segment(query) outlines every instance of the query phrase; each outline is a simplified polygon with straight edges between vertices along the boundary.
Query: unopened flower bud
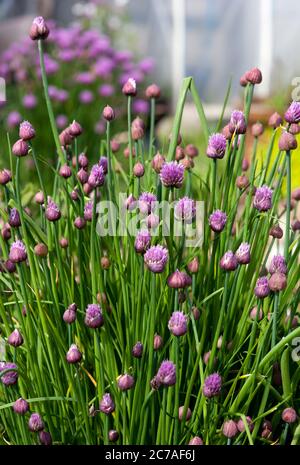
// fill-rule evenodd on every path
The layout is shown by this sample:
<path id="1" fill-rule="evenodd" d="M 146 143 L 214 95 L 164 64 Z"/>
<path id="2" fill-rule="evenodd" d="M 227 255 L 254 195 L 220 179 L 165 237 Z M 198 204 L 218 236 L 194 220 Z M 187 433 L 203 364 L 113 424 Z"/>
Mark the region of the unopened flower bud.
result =
<path id="1" fill-rule="evenodd" d="M 161 90 L 159 86 L 155 84 L 152 84 L 148 86 L 145 92 L 146 97 L 149 99 L 159 99 L 161 94 Z"/>
<path id="2" fill-rule="evenodd" d="M 109 122 L 113 121 L 115 118 L 115 114 L 113 108 L 108 105 L 104 108 L 104 109 L 102 114 L 104 119 Z"/>
<path id="3" fill-rule="evenodd" d="M 29 35 L 32 40 L 45 40 L 48 36 L 50 31 L 43 17 L 39 16 L 34 19 L 30 29 Z"/>

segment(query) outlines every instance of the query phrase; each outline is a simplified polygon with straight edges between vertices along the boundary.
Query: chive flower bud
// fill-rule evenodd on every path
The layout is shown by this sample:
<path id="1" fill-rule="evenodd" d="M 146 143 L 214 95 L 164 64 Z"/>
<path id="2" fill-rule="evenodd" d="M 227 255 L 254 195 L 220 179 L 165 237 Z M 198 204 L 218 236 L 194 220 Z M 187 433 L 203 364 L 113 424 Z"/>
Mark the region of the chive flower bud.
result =
<path id="1" fill-rule="evenodd" d="M 15 156 L 19 157 L 23 157 L 27 155 L 29 150 L 29 147 L 27 142 L 21 139 L 16 142 L 15 143 L 12 148 L 12 152 Z"/>
<path id="2" fill-rule="evenodd" d="M 274 129 L 278 128 L 281 124 L 282 124 L 283 120 L 280 114 L 276 112 L 269 117 L 268 124 L 270 126 Z"/>
<path id="3" fill-rule="evenodd" d="M 187 287 L 188 287 L 192 284 L 192 280 L 191 277 L 184 272 L 182 272 L 177 269 L 177 270 L 168 277 L 167 282 L 168 286 L 175 289 L 181 289 Z"/>
<path id="4" fill-rule="evenodd" d="M 233 252 L 231 251 L 227 251 L 223 256 L 220 261 L 220 267 L 225 271 L 235 271 L 238 266 L 238 262 L 237 258 Z"/>
<path id="5" fill-rule="evenodd" d="M 47 205 L 45 212 L 45 215 L 48 220 L 49 221 L 53 222 L 58 221 L 61 217 L 61 213 L 59 208 L 55 202 L 48 196 Z"/>
<path id="6" fill-rule="evenodd" d="M 35 136 L 35 130 L 29 121 L 25 121 L 21 123 L 19 129 L 19 137 L 24 141 L 28 141 L 34 138 Z"/>
<path id="7" fill-rule="evenodd" d="M 268 296 L 270 293 L 269 281 L 267 277 L 263 276 L 265 277 L 262 277 L 258 278 L 254 291 L 255 294 L 258 298 L 262 299 Z"/>
<path id="8" fill-rule="evenodd" d="M 122 391 L 130 390 L 134 386 L 135 382 L 134 378 L 130 375 L 129 374 L 125 374 L 118 377 L 117 382 L 118 388 Z"/>
<path id="9" fill-rule="evenodd" d="M 17 329 L 15 329 L 10 335 L 8 338 L 8 344 L 16 348 L 22 345 L 24 341 L 22 336 L 19 330 Z"/>
<path id="10" fill-rule="evenodd" d="M 250 245 L 247 243 L 241 243 L 235 254 L 236 257 L 238 262 L 240 265 L 244 265 L 249 264 L 251 259 L 250 250 Z"/>
<path id="11" fill-rule="evenodd" d="M 29 420 L 28 425 L 30 431 L 33 432 L 38 432 L 43 430 L 44 428 L 44 423 L 39 413 L 34 413 L 30 416 Z"/>
<path id="12" fill-rule="evenodd" d="M 269 282 L 269 286 L 271 291 L 275 292 L 279 292 L 285 289 L 287 285 L 287 279 L 285 274 L 278 272 L 276 272 L 270 277 Z"/>
<path id="13" fill-rule="evenodd" d="M 101 412 L 105 414 L 106 415 L 108 415 L 114 412 L 115 410 L 115 405 L 113 400 L 110 394 L 109 393 L 105 393 L 107 394 L 104 394 L 100 402 L 100 406 L 99 407 Z"/>
<path id="14" fill-rule="evenodd" d="M 104 108 L 103 113 L 103 118 L 107 121 L 109 122 L 114 120 L 115 118 L 115 114 L 113 108 L 108 105 Z"/>
<path id="15" fill-rule="evenodd" d="M 137 342 L 134 346 L 132 350 L 132 353 L 133 357 L 137 358 L 141 358 L 143 354 L 143 344 L 141 342 Z"/>
<path id="16" fill-rule="evenodd" d="M 232 438 L 236 436 L 238 432 L 238 429 L 235 421 L 231 420 L 225 421 L 222 427 L 222 431 L 224 436 L 231 439 Z"/>
<path id="17" fill-rule="evenodd" d="M 68 353 L 67 351 L 66 359 L 69 364 L 74 364 L 78 363 L 82 359 L 82 355 L 78 348 L 75 344 L 72 344 L 70 347 Z"/>
<path id="18" fill-rule="evenodd" d="M 29 410 L 29 406 L 28 402 L 24 399 L 23 398 L 19 398 L 14 402 L 13 407 L 14 412 L 19 415 L 25 415 Z"/>
<path id="19" fill-rule="evenodd" d="M 43 17 L 39 16 L 34 19 L 30 29 L 29 35 L 32 40 L 45 40 L 48 36 L 50 31 Z"/>
<path id="20" fill-rule="evenodd" d="M 50 433 L 45 431 L 40 431 L 39 434 L 39 438 L 41 445 L 50 446 L 52 445 L 52 437 Z"/>

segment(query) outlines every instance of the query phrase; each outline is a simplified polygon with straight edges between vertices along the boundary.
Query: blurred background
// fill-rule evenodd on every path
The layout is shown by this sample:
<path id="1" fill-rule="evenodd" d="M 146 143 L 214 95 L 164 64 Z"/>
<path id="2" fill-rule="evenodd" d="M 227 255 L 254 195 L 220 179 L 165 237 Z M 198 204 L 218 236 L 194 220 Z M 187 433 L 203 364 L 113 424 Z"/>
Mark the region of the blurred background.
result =
<path id="1" fill-rule="evenodd" d="M 264 81 L 258 92 L 263 97 L 269 97 L 273 94 L 281 95 L 278 86 L 284 89 L 291 84 L 292 78 L 300 73 L 300 58 L 296 51 L 300 11 L 300 2 L 296 0 L 252 0 L 248 2 L 241 0 L 172 0 L 139 0 L 100 0 L 80 2 L 73 0 L 0 0 L 0 46 L 2 50 L 10 43 L 27 32 L 32 16 L 39 14 L 56 19 L 60 24 L 66 24 L 83 16 L 94 17 L 96 10 L 96 6 L 108 4 L 112 7 L 111 16 L 108 20 L 110 27 L 118 31 L 118 42 L 130 46 L 130 36 L 141 55 L 151 55 L 156 61 L 154 79 L 163 85 L 178 89 L 183 76 L 190 75 L 194 76 L 207 102 L 218 103 L 222 102 L 230 76 L 234 77 L 233 96 L 239 97 L 238 77 L 249 67 L 258 66 L 263 70 Z M 126 22 L 120 22 L 120 15 L 126 18 Z"/>
<path id="2" fill-rule="evenodd" d="M 42 123 L 45 111 L 40 111 L 42 98 L 35 47 L 28 39 L 28 30 L 34 16 L 41 15 L 51 21 L 51 32 L 47 46 L 46 64 L 58 126 L 64 128 L 70 118 L 77 118 L 88 129 L 99 135 L 105 130 L 100 115 L 104 104 L 109 103 L 116 107 L 121 126 L 123 113 L 120 91 L 121 84 L 132 75 L 137 81 L 140 92 L 135 102 L 134 112 L 146 120 L 150 104 L 144 98 L 144 89 L 150 82 L 156 82 L 161 86 L 163 97 L 157 107 L 158 134 L 168 135 L 171 127 L 171 116 L 175 106 L 182 80 L 187 75 L 193 76 L 204 104 L 207 117 L 213 129 L 219 117 L 230 80 L 232 82 L 225 120 L 233 108 L 242 107 L 242 89 L 239 84 L 239 77 L 251 67 L 258 66 L 263 72 L 263 83 L 256 88 L 254 105 L 251 114 L 251 122 L 261 121 L 265 124 L 274 109 L 282 113 L 291 99 L 293 80 L 300 75 L 300 56 L 297 52 L 300 0 L 219 0 L 93 0 L 81 2 L 73 0 L 0 0 L 0 76 L 7 80 L 7 102 L 0 114 L 0 118 L 9 130 L 15 129 L 23 118 Z M 183 132 L 201 146 L 201 131 L 193 104 L 188 102 L 183 117 Z M 48 133 L 44 133 L 41 137 L 41 146 L 47 144 Z M 91 138 L 84 141 L 91 146 Z M 96 150 L 93 143 L 89 150 Z"/>

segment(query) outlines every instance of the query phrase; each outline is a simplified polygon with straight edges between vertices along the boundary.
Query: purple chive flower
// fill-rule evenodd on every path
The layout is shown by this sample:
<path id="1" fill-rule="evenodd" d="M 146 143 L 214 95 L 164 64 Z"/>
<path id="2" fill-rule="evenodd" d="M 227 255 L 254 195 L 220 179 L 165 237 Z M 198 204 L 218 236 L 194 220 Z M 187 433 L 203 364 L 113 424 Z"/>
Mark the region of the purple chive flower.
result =
<path id="1" fill-rule="evenodd" d="M 177 269 L 177 270 L 168 277 L 167 282 L 168 286 L 175 289 L 182 289 L 186 287 L 188 287 L 192 284 L 192 280 L 190 276 L 184 272 L 182 272 Z"/>
<path id="2" fill-rule="evenodd" d="M 106 175 L 108 171 L 108 161 L 107 157 L 102 156 L 99 161 L 99 165 L 102 166 L 105 176 Z"/>
<path id="3" fill-rule="evenodd" d="M 58 128 L 61 129 L 65 128 L 66 127 L 68 123 L 68 117 L 62 114 L 60 115 L 58 115 L 56 119 L 56 123 Z"/>
<path id="4" fill-rule="evenodd" d="M 16 384 L 18 379 L 17 365 L 13 363 L 0 362 L 0 373 L 4 371 L 8 371 L 3 375 L 1 377 L 1 382 L 6 386 L 10 386 Z"/>
<path id="5" fill-rule="evenodd" d="M 223 256 L 220 261 L 220 266 L 223 270 L 228 271 L 234 271 L 238 266 L 238 262 L 237 258 L 233 252 L 231 251 L 227 251 Z"/>
<path id="6" fill-rule="evenodd" d="M 86 307 L 85 324 L 90 328 L 95 329 L 103 326 L 104 322 L 102 311 L 100 306 L 96 304 L 91 304 Z"/>
<path id="7" fill-rule="evenodd" d="M 131 375 L 125 374 L 120 376 L 119 377 L 117 381 L 118 388 L 122 391 L 125 391 L 130 389 L 134 386 L 135 382 L 134 378 Z"/>
<path id="8" fill-rule="evenodd" d="M 137 253 L 142 254 L 144 254 L 150 246 L 151 242 L 151 235 L 149 231 L 145 229 L 140 231 L 139 231 L 136 237 L 134 246 Z"/>
<path id="9" fill-rule="evenodd" d="M 33 413 L 30 417 L 28 424 L 29 430 L 32 432 L 38 432 L 43 430 L 44 428 L 44 423 L 41 417 L 38 413 Z"/>
<path id="10" fill-rule="evenodd" d="M 239 264 L 244 265 L 249 264 L 250 262 L 251 257 L 250 252 L 250 245 L 247 243 L 241 243 L 235 254 L 236 257 Z"/>
<path id="11" fill-rule="evenodd" d="M 15 329 L 10 335 L 8 338 L 8 344 L 14 347 L 18 347 L 22 345 L 24 341 L 22 336 L 19 330 L 17 329 Z"/>
<path id="12" fill-rule="evenodd" d="M 196 202 L 188 197 L 183 197 L 177 202 L 174 210 L 175 218 L 179 221 L 183 221 L 188 224 L 192 222 L 196 215 Z"/>
<path id="13" fill-rule="evenodd" d="M 28 402 L 24 399 L 22 398 L 20 398 L 14 402 L 13 408 L 14 412 L 20 415 L 24 415 L 28 412 L 29 408 L 29 406 Z"/>
<path id="14" fill-rule="evenodd" d="M 149 102 L 145 100 L 141 99 L 136 99 L 133 103 L 133 109 L 134 113 L 141 114 L 148 114 L 149 112 Z"/>
<path id="15" fill-rule="evenodd" d="M 145 192 L 140 195 L 138 202 L 138 207 L 141 213 L 144 214 L 150 214 L 155 208 L 157 200 L 157 198 L 154 194 L 147 192 Z"/>
<path id="16" fill-rule="evenodd" d="M 9 256 L 9 260 L 14 263 L 19 263 L 27 260 L 27 254 L 25 246 L 22 241 L 18 240 L 12 244 L 10 250 Z"/>
<path id="17" fill-rule="evenodd" d="M 235 133 L 237 134 L 245 134 L 246 130 L 246 124 L 245 117 L 242 111 L 236 110 L 234 110 L 231 115 L 230 121 L 229 124 L 229 129 L 231 133 L 237 132 Z"/>
<path id="18" fill-rule="evenodd" d="M 76 74 L 75 79 L 74 77 L 75 82 L 79 83 L 80 84 L 87 85 L 92 84 L 95 80 L 95 76 L 90 72 L 83 72 Z"/>
<path id="19" fill-rule="evenodd" d="M 268 186 L 264 185 L 264 186 L 257 188 L 255 193 L 254 200 L 253 204 L 256 209 L 262 212 L 266 212 L 272 208 L 272 196 L 273 192 L 272 191 Z"/>
<path id="20" fill-rule="evenodd" d="M 23 107 L 27 109 L 27 110 L 31 110 L 37 106 L 37 99 L 35 95 L 31 94 L 26 94 L 28 95 L 24 95 L 22 102 L 23 103 Z"/>
<path id="21" fill-rule="evenodd" d="M 220 394 L 222 386 L 222 380 L 221 376 L 217 373 L 213 373 L 206 378 L 204 382 L 203 389 L 203 395 L 208 398 L 211 398 Z"/>
<path id="22" fill-rule="evenodd" d="M 99 187 L 103 185 L 105 181 L 105 175 L 103 167 L 98 164 L 92 167 L 90 175 L 88 179 L 88 184 L 92 187 L 94 188 Z"/>
<path id="23" fill-rule="evenodd" d="M 158 385 L 171 386 L 175 384 L 176 382 L 176 367 L 174 363 L 170 361 L 166 360 L 162 362 L 155 378 Z"/>
<path id="24" fill-rule="evenodd" d="M 216 210 L 210 215 L 209 220 L 209 224 L 211 228 L 214 232 L 219 232 L 223 231 L 227 221 L 227 217 L 226 213 L 220 210 Z"/>
<path id="25" fill-rule="evenodd" d="M 9 217 L 9 224 L 11 227 L 15 227 L 17 228 L 21 226 L 21 222 L 19 213 L 17 209 L 16 208 L 12 208 L 14 209 L 11 209 Z"/>
<path id="26" fill-rule="evenodd" d="M 162 183 L 165 187 L 170 187 L 181 188 L 183 183 L 185 167 L 180 163 L 175 162 L 177 161 L 173 161 L 171 162 L 167 162 L 163 164 L 160 174 L 160 178 Z"/>
<path id="27" fill-rule="evenodd" d="M 260 277 L 262 278 L 258 278 L 254 291 L 255 295 L 259 298 L 263 298 L 262 299 L 266 297 L 270 294 L 270 290 L 268 278 L 266 277 Z"/>
<path id="28" fill-rule="evenodd" d="M 300 122 L 300 102 L 296 101 L 293 101 L 287 110 L 284 116 L 285 120 L 289 123 L 291 124 Z"/>
<path id="29" fill-rule="evenodd" d="M 45 212 L 45 215 L 48 220 L 52 222 L 58 221 L 61 217 L 61 213 L 59 208 L 55 202 L 48 196 L 47 205 Z"/>
<path id="30" fill-rule="evenodd" d="M 168 260 L 168 250 L 162 246 L 160 245 L 156 245 L 158 246 L 153 246 L 147 250 L 147 251 L 144 256 L 144 261 L 151 272 L 155 273 L 162 273 L 164 270 Z"/>
<path id="31" fill-rule="evenodd" d="M 104 84 L 99 87 L 98 92 L 101 97 L 109 97 L 113 95 L 115 91 L 114 87 L 110 84 Z"/>
<path id="32" fill-rule="evenodd" d="M 22 121 L 22 117 L 19 112 L 15 111 L 13 111 L 8 115 L 7 120 L 7 126 L 10 128 L 14 128 L 18 126 L 21 122 Z"/>
<path id="33" fill-rule="evenodd" d="M 31 124 L 31 123 L 27 121 L 23 121 L 20 125 L 19 131 L 19 135 L 20 139 L 25 140 L 23 141 L 28 141 L 34 138 L 35 136 L 35 130 Z"/>
<path id="34" fill-rule="evenodd" d="M 221 159 L 224 157 L 226 149 L 226 138 L 223 134 L 219 133 L 217 133 L 210 136 L 206 153 L 209 158 L 217 159 Z"/>
<path id="35" fill-rule="evenodd" d="M 272 257 L 271 263 L 269 269 L 270 274 L 278 273 L 287 274 L 287 267 L 286 262 L 284 257 L 280 255 L 279 255 Z"/>
<path id="36" fill-rule="evenodd" d="M 168 323 L 168 327 L 171 333 L 175 336 L 181 336 L 187 333 L 187 317 L 183 314 L 185 313 L 178 311 L 174 311 Z"/>
<path id="37" fill-rule="evenodd" d="M 88 90 L 82 90 L 79 95 L 79 99 L 80 103 L 86 105 L 92 103 L 94 99 L 94 96 L 92 92 Z"/>
<path id="38" fill-rule="evenodd" d="M 141 358 L 143 354 L 143 350 L 144 348 L 142 343 L 138 341 L 134 346 L 132 350 L 132 353 L 133 357 L 137 358 Z"/>
<path id="39" fill-rule="evenodd" d="M 113 400 L 110 394 L 109 393 L 105 393 L 107 394 L 104 394 L 100 402 L 100 406 L 99 407 L 101 412 L 105 414 L 106 415 L 108 415 L 114 412 L 115 410 L 115 405 Z"/>
<path id="40" fill-rule="evenodd" d="M 84 208 L 84 219 L 87 221 L 92 221 L 93 215 L 93 205 L 94 205 L 93 201 L 91 201 L 87 203 Z"/>
<path id="41" fill-rule="evenodd" d="M 69 349 L 66 355 L 66 359 L 69 364 L 75 364 L 79 362 L 81 360 L 82 356 L 82 355 L 78 348 L 75 344 L 72 344 Z"/>

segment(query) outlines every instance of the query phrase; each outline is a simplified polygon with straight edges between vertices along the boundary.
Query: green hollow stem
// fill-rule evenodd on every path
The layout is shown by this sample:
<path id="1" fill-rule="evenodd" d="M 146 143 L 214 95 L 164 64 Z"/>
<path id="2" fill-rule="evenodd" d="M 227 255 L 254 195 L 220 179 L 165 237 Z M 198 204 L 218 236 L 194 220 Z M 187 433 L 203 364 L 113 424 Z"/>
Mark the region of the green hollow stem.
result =
<path id="1" fill-rule="evenodd" d="M 133 175 L 133 148 L 131 131 L 132 117 L 132 97 L 128 95 L 127 105 L 128 125 L 128 133 L 129 153 L 129 166 L 130 182 L 132 181 Z"/>
<path id="2" fill-rule="evenodd" d="M 291 176 L 291 152 L 287 150 L 286 154 L 287 168 L 287 190 L 286 211 L 286 226 L 285 231 L 284 252 L 284 256 L 287 263 L 289 256 L 290 231 L 290 227 L 291 205 L 291 183 L 292 185 Z"/>
<path id="3" fill-rule="evenodd" d="M 154 98 L 151 98 L 151 102 L 150 121 L 150 126 L 149 145 L 149 155 L 148 153 L 149 159 L 152 159 L 154 144 L 154 137 L 155 123 L 156 107 L 156 103 Z"/>
<path id="4" fill-rule="evenodd" d="M 213 164 L 212 175 L 212 189 L 211 208 L 211 212 L 214 210 L 215 206 L 216 191 L 217 183 L 217 161 L 218 160 L 214 159 L 212 160 Z"/>
<path id="5" fill-rule="evenodd" d="M 276 292 L 274 298 L 274 306 L 272 322 L 272 331 L 271 348 L 273 348 L 276 344 L 277 328 L 278 312 L 279 310 L 280 296 L 278 292 Z"/>
<path id="6" fill-rule="evenodd" d="M 48 80 L 45 67 L 43 47 L 43 41 L 38 39 L 38 46 L 41 71 L 44 93 L 47 109 L 51 127 L 53 136 L 55 143 L 58 155 L 62 164 L 64 164 L 65 160 L 64 154 L 60 144 L 58 132 L 56 124 L 52 106 L 49 94 L 48 85 Z"/>

